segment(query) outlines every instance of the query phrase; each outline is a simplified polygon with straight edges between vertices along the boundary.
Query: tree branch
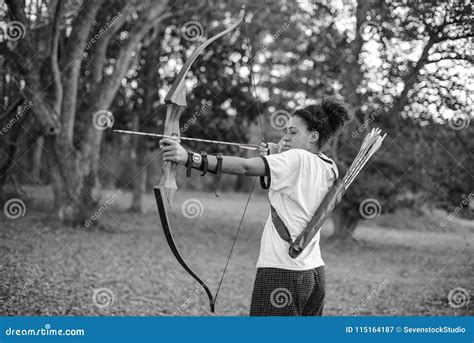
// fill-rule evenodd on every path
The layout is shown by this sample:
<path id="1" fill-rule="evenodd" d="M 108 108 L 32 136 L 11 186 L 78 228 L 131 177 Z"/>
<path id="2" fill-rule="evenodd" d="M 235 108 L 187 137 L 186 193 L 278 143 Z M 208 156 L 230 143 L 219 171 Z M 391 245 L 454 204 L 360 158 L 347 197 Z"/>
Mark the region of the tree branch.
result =
<path id="1" fill-rule="evenodd" d="M 14 50 L 9 49 L 6 41 L 2 41 L 4 42 L 0 42 L 0 54 L 4 55 L 12 66 L 14 67 L 16 71 L 23 75 L 28 71 L 27 64 L 23 63 L 25 56 Z"/>
<path id="2" fill-rule="evenodd" d="M 83 8 L 74 21 L 72 31 L 65 46 L 65 54 L 62 63 L 66 68 L 73 61 L 81 57 L 84 50 L 84 46 L 98 11 L 102 5 L 104 0 L 95 0 L 93 1 L 87 1 Z"/>
<path id="3" fill-rule="evenodd" d="M 426 66 L 427 64 L 436 63 L 445 60 L 462 60 L 467 61 L 471 63 L 474 63 L 474 58 L 473 58 L 469 56 L 468 57 L 462 56 L 455 56 L 451 57 L 445 57 L 434 60 L 427 61 L 425 64 Z"/>
<path id="4" fill-rule="evenodd" d="M 411 68 L 410 72 L 407 73 L 403 79 L 404 87 L 401 93 L 394 101 L 394 105 L 390 111 L 389 120 L 398 130 L 400 125 L 399 114 L 403 109 L 408 102 L 408 93 L 414 86 L 418 79 L 419 72 L 423 66 L 427 63 L 429 50 L 431 49 L 434 44 L 435 37 L 431 37 L 423 49 L 422 53 L 420 57 L 415 66 Z"/>
<path id="5" fill-rule="evenodd" d="M 6 3 L 11 14 L 13 19 L 20 22 L 23 26 L 25 31 L 24 33 L 24 37 L 14 42 L 14 49 L 11 50 L 16 50 L 15 54 L 17 59 L 14 63 L 21 69 L 25 71 L 35 67 L 33 62 L 28 58 L 30 55 L 32 50 L 31 47 L 31 32 L 29 26 L 29 22 L 25 14 L 24 7 L 24 1 L 6 0 Z M 5 40 L 4 42 L 0 44 L 6 44 Z"/>
<path id="6" fill-rule="evenodd" d="M 100 107 L 108 107 L 113 99 L 117 90 L 120 85 L 120 81 L 124 76 L 132 58 L 132 53 L 148 31 L 154 26 L 172 16 L 168 13 L 162 14 L 167 4 L 168 3 L 151 3 L 150 5 L 143 9 L 137 19 L 137 22 L 142 23 L 142 25 L 136 25 L 130 32 L 130 36 L 128 41 L 120 51 L 119 55 L 117 56 L 113 72 L 110 76 L 104 77 L 98 85 L 94 88 L 98 91 L 91 93 L 95 94 L 95 101 L 93 98 L 92 103 L 101 104 Z M 113 90 L 113 92 L 109 92 L 106 90 Z"/>
<path id="7" fill-rule="evenodd" d="M 58 47 L 59 43 L 60 29 L 59 25 L 62 12 L 63 6 L 61 6 L 59 0 L 54 0 L 51 4 L 52 11 L 51 12 L 53 17 L 52 22 L 52 34 L 53 38 L 51 43 L 50 64 L 51 73 L 53 81 L 53 88 L 55 109 L 57 113 L 60 113 L 60 106 L 62 102 L 63 91 L 60 72 L 58 58 Z"/>
<path id="8" fill-rule="evenodd" d="M 118 18 L 111 27 L 108 28 L 98 41 L 93 47 L 90 58 L 89 62 L 90 70 L 91 71 L 90 76 L 91 82 L 95 83 L 99 82 L 102 78 L 103 68 L 106 61 L 106 55 L 109 44 L 110 41 L 119 30 L 126 22 L 129 15 L 133 13 L 134 10 L 136 10 L 136 4 L 131 2 L 130 2 L 125 5 L 123 9 L 114 16 Z"/>
<path id="9" fill-rule="evenodd" d="M 104 0 L 95 0 L 93 1 L 88 1 L 74 22 L 71 34 L 67 41 L 65 48 L 65 54 L 61 61 L 62 68 L 63 73 L 62 78 L 64 92 L 61 107 L 61 122 L 69 141 L 72 145 L 75 118 L 76 112 L 77 96 L 82 56 L 85 47 L 85 43 L 91 30 L 95 18 Z"/>

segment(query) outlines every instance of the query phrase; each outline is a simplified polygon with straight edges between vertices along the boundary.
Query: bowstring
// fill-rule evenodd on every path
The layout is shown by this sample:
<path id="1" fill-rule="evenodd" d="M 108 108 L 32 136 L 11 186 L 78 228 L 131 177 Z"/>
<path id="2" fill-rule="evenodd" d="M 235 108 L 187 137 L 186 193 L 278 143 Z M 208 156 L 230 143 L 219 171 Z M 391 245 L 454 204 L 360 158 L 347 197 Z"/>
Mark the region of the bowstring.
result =
<path id="1" fill-rule="evenodd" d="M 235 245 L 237 241 L 238 235 L 241 229 L 244 218 L 251 198 L 257 178 L 255 177 L 253 182 L 252 185 L 251 190 L 247 199 L 242 216 L 241 217 L 237 232 L 235 237 L 225 266 L 214 298 L 214 304 L 216 304 L 218 294 L 224 279 L 225 274 L 231 258 Z"/>
<path id="2" fill-rule="evenodd" d="M 226 273 L 239 233 L 241 229 L 246 212 L 253 192 L 256 184 L 257 177 L 254 177 L 250 192 L 245 205 L 238 227 L 234 240 L 223 271 L 216 293 L 214 299 L 214 305 L 216 304 L 218 295 Z M 254 76 L 253 71 L 253 59 L 252 46 L 250 43 L 246 22 L 246 18 L 243 19 L 245 33 L 250 56 L 249 59 L 251 84 L 253 85 L 259 120 L 260 125 L 260 129 L 262 137 L 262 141 L 265 141 L 265 137 L 263 129 L 263 124 L 262 115 L 260 109 L 257 90 Z"/>
<path id="3" fill-rule="evenodd" d="M 263 129 L 263 124 L 262 115 L 260 111 L 257 88 L 256 85 L 253 70 L 253 58 L 254 58 L 252 50 L 252 46 L 249 37 L 246 23 L 244 18 L 243 23 L 244 21 L 244 27 L 250 56 L 249 60 L 250 70 L 250 76 L 251 82 L 253 86 L 255 95 L 257 110 L 259 119 L 261 135 L 262 136 L 262 140 L 265 141 L 265 137 Z"/>

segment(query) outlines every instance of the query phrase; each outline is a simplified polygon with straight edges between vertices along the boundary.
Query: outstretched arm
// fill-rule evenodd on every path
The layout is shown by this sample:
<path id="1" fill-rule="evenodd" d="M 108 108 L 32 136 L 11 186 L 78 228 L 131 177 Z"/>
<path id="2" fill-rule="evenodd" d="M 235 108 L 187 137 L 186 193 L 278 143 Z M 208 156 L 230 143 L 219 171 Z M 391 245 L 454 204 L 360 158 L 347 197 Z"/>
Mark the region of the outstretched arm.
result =
<path id="1" fill-rule="evenodd" d="M 266 176 L 264 161 L 259 157 L 251 158 L 245 158 L 229 156 L 223 156 L 221 172 L 227 174 L 254 176 Z M 185 148 L 180 145 L 178 139 L 163 138 L 165 139 L 160 140 L 160 147 L 163 153 L 163 160 L 168 161 L 175 162 L 179 164 L 185 165 L 188 159 L 188 153 Z M 208 171 L 216 171 L 217 167 L 217 158 L 212 155 L 208 155 Z"/>

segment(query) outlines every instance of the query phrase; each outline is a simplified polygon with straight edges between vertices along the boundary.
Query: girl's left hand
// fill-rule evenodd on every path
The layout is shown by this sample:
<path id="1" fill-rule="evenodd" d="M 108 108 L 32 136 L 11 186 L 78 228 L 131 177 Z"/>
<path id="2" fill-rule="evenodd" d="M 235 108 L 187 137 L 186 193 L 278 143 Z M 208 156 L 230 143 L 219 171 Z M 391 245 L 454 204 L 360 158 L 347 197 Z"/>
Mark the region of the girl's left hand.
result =
<path id="1" fill-rule="evenodd" d="M 186 164 L 188 157 L 188 153 L 184 147 L 180 145 L 178 136 L 171 138 L 164 138 L 159 141 L 159 144 L 163 154 L 163 160 L 173 162 L 180 164 Z"/>

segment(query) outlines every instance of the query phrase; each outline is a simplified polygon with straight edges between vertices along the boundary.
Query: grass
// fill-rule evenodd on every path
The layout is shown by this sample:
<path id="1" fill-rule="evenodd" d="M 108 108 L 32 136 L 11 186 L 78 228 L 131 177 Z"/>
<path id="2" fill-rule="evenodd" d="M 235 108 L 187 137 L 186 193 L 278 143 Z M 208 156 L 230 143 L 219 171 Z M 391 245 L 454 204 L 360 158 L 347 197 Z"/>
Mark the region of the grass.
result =
<path id="1" fill-rule="evenodd" d="M 210 315 L 206 296 L 199 285 L 185 272 L 172 255 L 162 232 L 154 200 L 150 193 L 146 198 L 146 214 L 126 212 L 132 196 L 126 192 L 100 217 L 113 227 L 112 232 L 68 228 L 51 219 L 48 194 L 44 189 L 44 193 L 28 192 L 36 195 L 35 201 L 28 203 L 26 215 L 17 220 L 2 219 L 0 249 L 0 314 L 12 315 Z M 474 282 L 473 251 L 474 234 L 472 222 L 452 220 L 444 229 L 437 225 L 443 218 L 440 212 L 423 218 L 404 213 L 400 215 L 384 216 L 371 221 L 362 222 L 356 230 L 354 243 L 335 244 L 327 238 L 332 229 L 330 222 L 325 225 L 321 247 L 327 270 L 327 281 L 325 315 L 474 315 L 473 299 L 463 307 L 455 308 L 448 303 L 448 292 L 460 286 L 471 294 Z M 246 199 L 246 194 L 224 193 L 218 199 L 209 193 L 178 191 L 171 215 L 171 224 L 180 250 L 195 272 L 215 291 L 233 241 Z M 268 214 L 268 203 L 263 193 L 255 192 L 248 210 L 217 301 L 217 315 L 248 315 L 263 222 Z M 184 218 L 181 205 L 188 199 L 197 199 L 202 205 L 202 215 L 192 219 Z M 104 289 L 110 298 L 94 298 Z"/>

